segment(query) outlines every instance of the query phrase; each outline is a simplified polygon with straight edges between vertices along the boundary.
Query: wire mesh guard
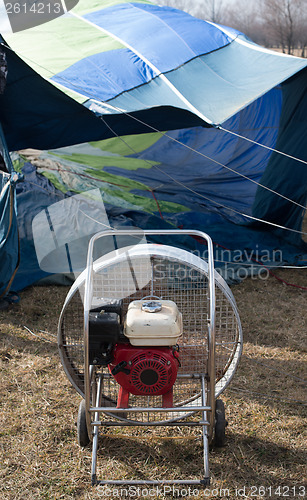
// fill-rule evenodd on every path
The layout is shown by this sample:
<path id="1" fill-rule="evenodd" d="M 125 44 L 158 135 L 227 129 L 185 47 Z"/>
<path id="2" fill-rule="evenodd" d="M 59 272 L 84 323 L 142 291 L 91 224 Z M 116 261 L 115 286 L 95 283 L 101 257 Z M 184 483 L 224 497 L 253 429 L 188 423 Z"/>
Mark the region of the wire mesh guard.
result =
<path id="1" fill-rule="evenodd" d="M 181 365 L 173 388 L 174 406 L 187 406 L 187 414 L 171 412 L 161 414 L 157 412 L 145 413 L 129 413 L 128 421 L 147 422 L 182 419 L 190 415 L 189 406 L 201 406 L 201 384 L 197 375 L 207 373 L 208 349 L 209 294 L 207 264 L 199 258 L 181 249 L 159 245 L 138 245 L 130 251 L 123 250 L 117 258 L 96 260 L 92 280 L 92 309 L 96 308 L 111 299 L 123 299 L 123 317 L 125 317 L 129 303 L 133 300 L 138 300 L 148 296 L 154 296 L 175 302 L 182 315 L 183 323 L 183 334 L 179 339 L 179 355 Z M 242 331 L 235 301 L 229 288 L 223 279 L 215 272 L 216 299 L 216 397 L 228 384 L 234 373 L 241 353 L 242 339 Z M 60 317 L 58 337 L 61 359 L 67 375 L 78 392 L 84 396 L 84 308 L 82 299 L 84 290 L 85 277 L 81 275 L 69 292 Z M 116 406 L 119 386 L 109 372 L 108 367 L 104 369 L 102 406 Z M 161 396 L 130 396 L 129 405 L 135 407 L 162 407 Z M 109 415 L 108 417 L 126 420 L 126 416 Z"/>

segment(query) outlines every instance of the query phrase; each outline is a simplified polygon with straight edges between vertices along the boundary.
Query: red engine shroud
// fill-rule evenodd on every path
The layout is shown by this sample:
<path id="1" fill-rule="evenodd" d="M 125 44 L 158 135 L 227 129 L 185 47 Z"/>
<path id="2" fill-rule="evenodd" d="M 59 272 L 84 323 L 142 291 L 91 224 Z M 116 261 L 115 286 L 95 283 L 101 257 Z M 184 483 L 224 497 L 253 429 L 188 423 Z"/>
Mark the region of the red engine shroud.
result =
<path id="1" fill-rule="evenodd" d="M 179 361 L 177 351 L 171 347 L 135 347 L 128 344 L 117 344 L 114 349 L 114 359 L 109 365 L 109 369 L 112 374 L 121 387 L 119 391 L 117 407 L 128 408 L 129 394 L 140 395 L 162 395 L 163 407 L 173 407 L 173 386 L 176 380 Z"/>

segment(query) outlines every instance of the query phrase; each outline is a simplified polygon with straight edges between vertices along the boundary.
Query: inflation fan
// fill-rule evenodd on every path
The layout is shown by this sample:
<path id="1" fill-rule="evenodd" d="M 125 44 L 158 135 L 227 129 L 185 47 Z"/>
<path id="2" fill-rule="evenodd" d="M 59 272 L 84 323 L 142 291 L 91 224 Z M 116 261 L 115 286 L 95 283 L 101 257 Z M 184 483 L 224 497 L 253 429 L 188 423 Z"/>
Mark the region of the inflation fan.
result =
<path id="1" fill-rule="evenodd" d="M 242 351 L 242 331 L 235 300 L 226 282 L 214 269 L 212 241 L 206 233 L 193 230 L 129 230 L 106 230 L 95 235 L 89 243 L 87 267 L 70 288 L 61 312 L 58 331 L 58 343 L 62 364 L 69 380 L 82 397 L 78 414 L 77 431 L 79 445 L 83 447 L 92 442 L 92 484 L 182 484 L 209 485 L 209 444 L 214 443 L 218 446 L 224 445 L 226 420 L 223 402 L 218 397 L 229 383 L 235 372 Z M 104 426 L 175 426 L 198 426 L 202 429 L 204 462 L 204 470 L 199 479 L 121 480 L 96 477 L 99 430 Z M 208 248 L 208 257 L 206 261 L 188 251 L 172 246 L 144 242 L 144 236 L 170 236 L 187 235 L 202 239 Z M 99 251 L 105 238 L 129 237 L 136 240 L 136 244 L 122 247 L 99 257 Z"/>

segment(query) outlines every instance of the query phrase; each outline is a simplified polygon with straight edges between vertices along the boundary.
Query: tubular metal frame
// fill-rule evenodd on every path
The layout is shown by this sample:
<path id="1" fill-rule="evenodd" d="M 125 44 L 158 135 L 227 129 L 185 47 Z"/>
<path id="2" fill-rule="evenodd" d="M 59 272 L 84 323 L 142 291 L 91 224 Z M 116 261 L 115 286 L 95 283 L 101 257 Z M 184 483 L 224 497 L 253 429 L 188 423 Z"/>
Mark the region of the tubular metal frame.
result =
<path id="1" fill-rule="evenodd" d="M 205 485 L 210 483 L 209 460 L 209 444 L 212 440 L 215 421 L 215 301 L 215 281 L 213 251 L 213 245 L 210 236 L 201 231 L 195 230 L 114 230 L 99 232 L 92 237 L 89 244 L 85 277 L 84 308 L 84 387 L 87 431 L 92 442 L 92 485 L 102 484 L 117 485 L 124 484 L 128 485 L 141 484 L 158 485 L 165 484 L 182 484 Z M 209 294 L 208 343 L 208 365 L 207 373 L 201 375 L 201 405 L 166 408 L 135 407 L 120 408 L 101 406 L 101 391 L 103 375 L 99 373 L 97 385 L 94 390 L 96 397 L 96 406 L 91 407 L 91 400 L 93 396 L 91 389 L 93 383 L 93 372 L 89 362 L 89 313 L 92 307 L 94 263 L 93 256 L 95 243 L 100 239 L 107 236 L 143 236 L 188 235 L 204 239 L 208 246 L 208 272 Z M 114 414 L 137 412 L 201 412 L 203 418 L 197 423 L 202 427 L 204 459 L 204 478 L 200 480 L 174 480 L 158 481 L 154 480 L 142 481 L 124 481 L 98 480 L 96 474 L 99 427 L 102 423 L 99 419 L 100 413 Z M 176 421 L 176 426 L 187 425 L 187 422 Z M 168 421 L 154 424 L 157 425 L 169 425 Z M 122 423 L 113 425 L 125 425 Z M 112 425 L 112 421 L 107 424 Z"/>

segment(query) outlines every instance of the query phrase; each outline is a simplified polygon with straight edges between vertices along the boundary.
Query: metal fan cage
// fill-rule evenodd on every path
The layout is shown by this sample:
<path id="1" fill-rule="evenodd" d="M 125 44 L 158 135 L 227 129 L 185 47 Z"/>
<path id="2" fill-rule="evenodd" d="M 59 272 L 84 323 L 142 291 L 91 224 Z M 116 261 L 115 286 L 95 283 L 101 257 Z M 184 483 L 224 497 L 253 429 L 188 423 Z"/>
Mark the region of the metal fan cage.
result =
<path id="1" fill-rule="evenodd" d="M 133 300 L 138 300 L 148 296 L 154 296 L 175 302 L 183 318 L 183 335 L 178 341 L 181 366 L 173 389 L 175 407 L 187 406 L 187 413 L 167 412 L 169 413 L 149 412 L 129 413 L 129 418 L 125 415 L 112 414 L 113 419 L 135 422 L 139 425 L 188 418 L 194 413 L 189 411 L 189 406 L 201 406 L 201 381 L 197 374 L 207 373 L 208 354 L 208 328 L 210 312 L 209 301 L 208 264 L 198 257 L 181 249 L 163 245 L 147 244 L 122 249 L 96 261 L 93 266 L 91 304 L 91 308 L 96 308 L 111 299 L 123 298 L 123 316 L 125 316 L 129 303 Z M 216 397 L 226 388 L 234 373 L 241 354 L 242 342 L 242 330 L 234 298 L 225 281 L 215 271 L 215 367 L 216 380 L 215 389 Z M 84 307 L 83 302 L 85 278 L 84 272 L 75 283 L 69 292 L 60 317 L 58 337 L 62 363 L 68 377 L 78 392 L 84 397 Z M 109 373 L 108 368 L 103 368 L 102 406 L 116 405 L 119 387 L 116 381 Z M 161 396 L 131 396 L 130 403 L 132 407 L 140 407 L 161 408 Z"/>

